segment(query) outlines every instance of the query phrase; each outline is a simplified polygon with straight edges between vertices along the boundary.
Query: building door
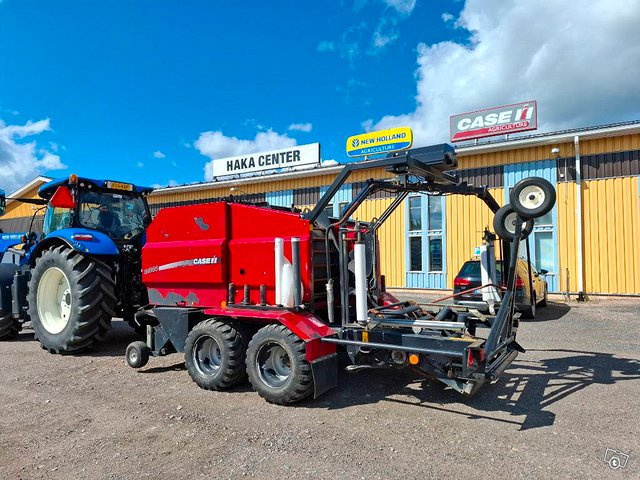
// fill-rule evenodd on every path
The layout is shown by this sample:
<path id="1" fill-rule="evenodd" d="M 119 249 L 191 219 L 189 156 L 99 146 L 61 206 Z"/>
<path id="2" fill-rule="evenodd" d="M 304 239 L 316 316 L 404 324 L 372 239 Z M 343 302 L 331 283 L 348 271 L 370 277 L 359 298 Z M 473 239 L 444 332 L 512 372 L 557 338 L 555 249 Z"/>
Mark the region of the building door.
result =
<path id="1" fill-rule="evenodd" d="M 543 217 L 536 219 L 533 232 L 529 237 L 531 260 L 537 270 L 545 269 L 549 272 L 546 276 L 549 292 L 559 292 L 558 242 L 557 222 L 557 205 L 552 211 Z M 509 202 L 509 193 L 512 187 L 521 179 L 533 176 L 545 178 L 555 186 L 557 179 L 556 163 L 554 159 L 540 161 L 504 165 L 505 197 L 505 203 Z M 523 241 L 519 250 L 519 256 L 526 258 L 526 249 Z"/>

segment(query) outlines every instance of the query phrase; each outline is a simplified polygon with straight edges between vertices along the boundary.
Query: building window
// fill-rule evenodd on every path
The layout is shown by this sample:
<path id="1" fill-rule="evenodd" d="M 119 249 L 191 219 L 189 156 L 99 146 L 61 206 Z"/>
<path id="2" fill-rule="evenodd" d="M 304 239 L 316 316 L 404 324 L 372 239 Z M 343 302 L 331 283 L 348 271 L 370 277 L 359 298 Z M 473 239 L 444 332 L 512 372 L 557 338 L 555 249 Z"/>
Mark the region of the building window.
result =
<path id="1" fill-rule="evenodd" d="M 441 235 L 439 236 L 435 236 L 429 237 L 429 271 L 443 271 L 442 245 L 442 239 Z"/>
<path id="2" fill-rule="evenodd" d="M 328 217 L 334 217 L 333 208 L 333 203 L 328 203 L 324 210 Z"/>
<path id="3" fill-rule="evenodd" d="M 414 196 L 409 198 L 409 231 L 420 231 L 422 228 L 422 208 L 421 206 L 422 198 L 418 196 Z"/>
<path id="4" fill-rule="evenodd" d="M 442 230 L 442 203 L 440 197 L 429 197 L 428 208 L 428 215 L 429 217 L 428 222 L 429 226 L 429 230 Z"/>
<path id="5" fill-rule="evenodd" d="M 409 271 L 422 271 L 422 240 L 421 236 L 413 236 L 409 238 L 410 264 Z"/>
<path id="6" fill-rule="evenodd" d="M 408 270 L 412 272 L 419 272 L 440 273 L 444 271 L 443 247 L 443 196 L 413 195 L 408 198 L 408 241 L 409 259 Z"/>
<path id="7" fill-rule="evenodd" d="M 553 235 L 551 231 L 539 231 L 534 233 L 534 250 L 535 268 L 538 272 L 543 269 L 549 272 L 554 272 L 554 256 Z"/>

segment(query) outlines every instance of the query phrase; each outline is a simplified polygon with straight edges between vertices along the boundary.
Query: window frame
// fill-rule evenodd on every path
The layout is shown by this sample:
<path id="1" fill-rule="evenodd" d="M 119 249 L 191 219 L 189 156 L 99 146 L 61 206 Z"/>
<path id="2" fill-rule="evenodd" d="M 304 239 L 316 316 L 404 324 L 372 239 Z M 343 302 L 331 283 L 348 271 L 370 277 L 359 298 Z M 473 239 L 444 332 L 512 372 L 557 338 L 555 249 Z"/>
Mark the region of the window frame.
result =
<path id="1" fill-rule="evenodd" d="M 445 230 L 445 203 L 444 196 L 438 195 L 430 195 L 419 193 L 407 196 L 406 217 L 407 226 L 406 231 L 407 238 L 406 243 L 407 258 L 406 261 L 406 273 L 435 274 L 446 274 Z M 421 237 L 421 270 L 416 270 L 412 269 L 412 245 L 411 238 Z M 420 220 L 421 224 L 419 230 L 411 230 L 411 203 L 414 198 L 420 198 Z M 432 257 L 430 248 L 431 240 L 436 238 L 440 239 L 440 248 L 441 262 L 440 269 L 432 269 Z M 431 224 L 432 218 L 430 218 L 430 202 L 440 202 L 440 228 L 432 229 Z"/>

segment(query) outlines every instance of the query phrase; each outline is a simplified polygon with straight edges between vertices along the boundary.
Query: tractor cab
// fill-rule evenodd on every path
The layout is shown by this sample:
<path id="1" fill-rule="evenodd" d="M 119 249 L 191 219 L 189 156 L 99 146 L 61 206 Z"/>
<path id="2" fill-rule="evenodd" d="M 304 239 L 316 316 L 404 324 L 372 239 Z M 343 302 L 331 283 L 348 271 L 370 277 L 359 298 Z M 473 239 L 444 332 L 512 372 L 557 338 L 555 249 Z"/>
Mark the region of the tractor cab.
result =
<path id="1" fill-rule="evenodd" d="M 80 178 L 72 174 L 69 178 L 59 179 L 43 185 L 39 191 L 39 196 L 48 201 L 45 214 L 43 231 L 45 235 L 66 228 L 80 228 L 102 232 L 115 241 L 129 240 L 141 236 L 152 218 L 145 198 L 153 189 L 128 183 Z"/>

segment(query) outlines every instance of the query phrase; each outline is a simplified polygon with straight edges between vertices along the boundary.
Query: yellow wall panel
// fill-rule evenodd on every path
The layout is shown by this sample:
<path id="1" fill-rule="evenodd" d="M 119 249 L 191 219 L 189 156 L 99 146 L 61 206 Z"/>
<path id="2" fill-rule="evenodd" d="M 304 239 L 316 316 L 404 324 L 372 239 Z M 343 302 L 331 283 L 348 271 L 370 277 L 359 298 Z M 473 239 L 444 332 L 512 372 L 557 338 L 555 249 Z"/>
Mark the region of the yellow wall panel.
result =
<path id="1" fill-rule="evenodd" d="M 233 185 L 239 190 L 238 195 L 243 193 L 250 194 L 263 193 L 293 189 L 315 187 L 327 187 L 336 179 L 337 173 L 332 174 L 322 175 L 257 183 L 254 178 L 239 180 Z M 160 192 L 149 197 L 149 203 L 154 204 L 192 200 L 196 200 L 213 197 L 226 197 L 233 193 L 230 185 L 220 188 L 212 184 L 210 188 L 195 191 L 179 192 Z M 371 178 L 380 179 L 394 176 L 380 168 L 355 172 L 347 179 L 347 184 L 363 181 Z"/>
<path id="2" fill-rule="evenodd" d="M 600 293 L 640 294 L 640 230 L 640 211 L 638 199 L 638 177 L 624 177 L 601 180 L 587 181 L 583 183 L 584 261 L 584 280 L 585 292 Z"/>
<path id="3" fill-rule="evenodd" d="M 640 134 L 631 134 L 627 135 L 621 135 L 588 140 L 584 139 L 580 139 L 580 150 L 582 155 L 586 155 L 631 150 L 636 150 L 640 149 Z"/>
<path id="4" fill-rule="evenodd" d="M 478 168 L 499 165 L 528 162 L 548 159 L 553 158 L 551 151 L 552 146 L 560 148 L 560 156 L 574 156 L 574 146 L 572 142 L 565 143 L 553 144 L 533 147 L 514 149 L 483 153 L 468 153 L 463 150 L 458 152 L 458 168 L 463 169 Z"/>
<path id="5" fill-rule="evenodd" d="M 485 227 L 492 231 L 493 214 L 483 201 L 474 196 L 451 195 L 446 197 L 446 245 L 447 267 L 447 288 L 453 288 L 453 280 L 464 262 L 470 259 L 473 255 L 475 247 L 482 245 L 482 238 Z M 499 204 L 504 205 L 504 192 L 503 188 L 488 189 Z"/>
<path id="6" fill-rule="evenodd" d="M 378 230 L 378 236 L 380 248 L 380 259 L 381 272 L 386 278 L 386 286 L 391 287 L 405 287 L 405 280 L 405 220 L 404 201 Z M 354 213 L 353 218 L 364 221 L 369 221 L 380 216 L 392 202 L 392 198 L 366 200 Z"/>
<path id="7" fill-rule="evenodd" d="M 11 201 L 11 202 L 7 204 L 6 214 L 1 218 L 6 219 L 25 217 L 31 217 L 41 206 L 24 203 L 17 201 Z M 31 190 L 20 196 L 20 198 L 31 199 L 38 199 L 40 198 L 37 193 L 41 185 L 38 185 Z M 38 215 L 43 215 L 45 210 L 42 210 Z"/>
<path id="8" fill-rule="evenodd" d="M 577 248 L 576 225 L 576 187 L 574 182 L 563 182 L 556 185 L 557 198 L 556 202 L 557 208 L 558 230 L 559 264 L 559 291 L 565 291 L 576 292 L 578 289 Z M 568 288 L 567 285 L 567 275 L 568 277 Z"/>

